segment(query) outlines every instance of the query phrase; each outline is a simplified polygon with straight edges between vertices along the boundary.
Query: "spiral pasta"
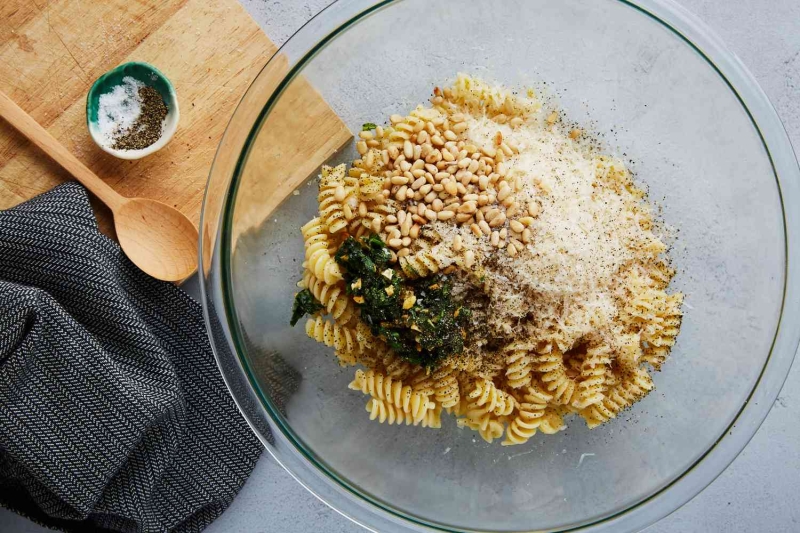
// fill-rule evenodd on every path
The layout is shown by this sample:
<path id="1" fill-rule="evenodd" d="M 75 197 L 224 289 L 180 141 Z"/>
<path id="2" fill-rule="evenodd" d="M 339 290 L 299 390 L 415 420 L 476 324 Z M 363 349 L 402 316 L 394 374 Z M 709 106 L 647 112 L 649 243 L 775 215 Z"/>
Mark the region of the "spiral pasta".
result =
<path id="1" fill-rule="evenodd" d="M 530 353 L 535 350 L 535 346 L 531 343 L 519 342 L 514 342 L 506 347 L 507 354 L 506 359 L 506 376 L 509 387 L 516 389 L 528 386 L 531 382 L 532 362 Z"/>
<path id="2" fill-rule="evenodd" d="M 587 349 L 587 353 L 580 366 L 580 374 L 577 380 L 577 392 L 570 403 L 577 409 L 583 409 L 591 405 L 603 402 L 604 397 L 607 366 L 611 364 L 611 349 L 606 345 L 598 345 Z"/>
<path id="3" fill-rule="evenodd" d="M 502 443 L 503 446 L 523 444 L 536 434 L 541 425 L 550 401 L 553 397 L 535 386 L 531 386 L 523 397 L 523 401 L 518 404 L 517 414 L 508 427 L 506 431 L 506 437 Z"/>
<path id="4" fill-rule="evenodd" d="M 346 326 L 342 326 L 333 322 L 327 321 L 320 316 L 317 317 L 308 319 L 306 323 L 306 332 L 308 336 L 317 341 L 335 349 L 341 360 L 343 355 L 346 359 L 350 358 L 355 359 L 362 349 L 357 342 L 355 331 Z"/>
<path id="5" fill-rule="evenodd" d="M 545 387 L 553 396 L 553 401 L 556 403 L 566 405 L 571 403 L 577 389 L 575 381 L 570 378 L 567 374 L 563 359 L 563 354 L 555 348 L 546 353 L 538 354 L 533 357 L 533 366 L 536 372 L 540 374 L 540 378 Z"/>
<path id="6" fill-rule="evenodd" d="M 434 274 L 453 263 L 451 260 L 431 250 L 422 250 L 413 255 L 399 258 L 399 263 L 400 267 L 405 274 L 411 278 L 424 277 Z"/>
<path id="7" fill-rule="evenodd" d="M 357 369 L 355 379 L 350 383 L 349 388 L 355 390 L 359 390 L 363 393 L 387 402 L 398 408 L 411 417 L 412 422 L 416 425 L 422 422 L 426 415 L 428 410 L 436 407 L 429 399 L 428 395 L 412 389 L 410 386 L 404 386 L 402 382 L 371 370 L 365 372 Z"/>
<path id="8" fill-rule="evenodd" d="M 352 178 L 346 178 L 346 166 L 342 164 L 334 168 L 323 165 L 320 179 L 318 200 L 320 209 L 320 218 L 329 233 L 334 234 L 345 228 L 349 220 L 353 220 L 358 204 L 358 181 Z"/>
<path id="9" fill-rule="evenodd" d="M 442 407 L 446 409 L 456 406 L 460 401 L 460 387 L 456 376 L 456 372 L 451 365 L 445 364 L 433 372 L 431 376 L 434 384 L 434 393 L 436 402 Z"/>
<path id="10" fill-rule="evenodd" d="M 301 228 L 305 243 L 305 256 L 306 260 L 304 266 L 318 279 L 322 279 L 327 285 L 332 285 L 344 278 L 338 265 L 332 257 L 331 249 L 332 247 L 327 230 L 319 218 L 314 218 Z"/>
<path id="11" fill-rule="evenodd" d="M 399 425 L 404 423 L 409 426 L 412 422 L 412 418 L 406 414 L 403 410 L 387 401 L 376 398 L 370 398 L 366 405 L 366 410 L 370 413 L 369 420 L 377 420 L 381 423 L 387 422 L 390 425 L 397 424 Z"/>
<path id="12" fill-rule="evenodd" d="M 355 140 L 358 156 L 351 165 L 323 166 L 319 177 L 318 214 L 301 228 L 304 244 L 303 275 L 292 318 L 302 311 L 312 316 L 306 323 L 307 336 L 334 349 L 340 366 L 361 365 L 349 386 L 368 396 L 365 408 L 371 420 L 387 424 L 440 428 L 442 411 L 453 415 L 459 427 L 476 431 L 487 443 L 500 439 L 503 446 L 522 445 L 535 436 L 563 431 L 567 417 L 583 418 L 590 429 L 613 419 L 655 388 L 649 372 L 661 369 L 675 344 L 681 325 L 683 295 L 666 293 L 675 273 L 665 252 L 669 229 L 657 221 L 644 193 L 622 161 L 584 148 L 579 130 L 566 131 L 557 111 L 543 110 L 533 91 L 515 93 L 460 74 L 452 86 L 435 90 L 429 107 L 419 105 L 404 116 L 393 114 L 385 125 L 365 124 Z M 353 237 L 368 256 L 336 252 Z M 427 299 L 430 309 L 447 303 L 433 314 L 418 313 Z M 465 342 L 452 350 L 450 342 L 458 332 Z"/>
<path id="13" fill-rule="evenodd" d="M 621 378 L 619 382 L 609 389 L 601 402 L 590 406 L 580 411 L 580 415 L 585 419 L 589 428 L 593 428 L 617 416 L 619 412 L 629 407 L 653 389 L 652 379 L 646 371 L 640 368 L 636 367 Z"/>
<path id="14" fill-rule="evenodd" d="M 343 324 L 347 323 L 353 315 L 354 311 L 354 306 L 352 301 L 345 293 L 344 283 L 340 282 L 330 285 L 319 279 L 310 271 L 305 271 L 303 281 L 303 287 L 308 288 L 316 299 L 322 304 L 325 309 L 338 323 Z"/>

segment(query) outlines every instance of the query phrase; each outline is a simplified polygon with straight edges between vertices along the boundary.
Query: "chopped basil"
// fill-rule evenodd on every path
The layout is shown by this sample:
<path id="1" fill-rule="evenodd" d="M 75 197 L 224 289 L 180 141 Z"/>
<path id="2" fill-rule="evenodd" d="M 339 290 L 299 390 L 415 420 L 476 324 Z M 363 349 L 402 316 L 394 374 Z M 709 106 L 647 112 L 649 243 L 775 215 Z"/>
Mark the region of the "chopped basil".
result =
<path id="1" fill-rule="evenodd" d="M 464 329 L 470 317 L 470 311 L 453 300 L 451 293 L 452 286 L 447 276 L 437 275 L 413 280 L 404 278 L 400 271 L 388 267 L 391 254 L 377 234 L 359 240 L 349 236 L 341 246 L 334 257 L 343 270 L 348 294 L 352 294 L 360 313 L 361 320 L 370 327 L 373 334 L 383 339 L 396 354 L 414 363 L 433 368 L 444 358 L 463 351 L 465 334 Z"/>
<path id="2" fill-rule="evenodd" d="M 295 295 L 295 298 L 292 311 L 292 316 L 289 325 L 294 326 L 305 314 L 312 315 L 323 308 L 323 307 L 308 289 L 304 289 Z"/>

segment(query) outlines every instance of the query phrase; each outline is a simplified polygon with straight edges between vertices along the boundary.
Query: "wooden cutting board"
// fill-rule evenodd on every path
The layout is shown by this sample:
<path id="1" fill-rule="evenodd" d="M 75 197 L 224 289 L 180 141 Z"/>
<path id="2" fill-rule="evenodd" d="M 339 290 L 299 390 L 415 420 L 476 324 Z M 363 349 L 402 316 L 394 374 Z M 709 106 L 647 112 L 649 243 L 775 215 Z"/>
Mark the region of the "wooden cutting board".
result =
<path id="1" fill-rule="evenodd" d="M 4 0 L 0 2 L 0 88 L 112 187 L 125 196 L 149 197 L 176 206 L 197 224 L 206 180 L 217 146 L 235 107 L 261 68 L 277 49 L 235 0 Z M 149 61 L 168 76 L 177 90 L 181 115 L 178 131 L 170 143 L 158 153 L 137 161 L 121 161 L 101 151 L 91 140 L 85 122 L 85 96 L 93 81 L 112 67 L 130 60 Z M 11 207 L 71 178 L 0 119 L 0 209 Z M 305 150 L 318 164 L 351 137 L 346 127 L 309 85 L 301 97 L 317 103 L 317 113 L 307 116 L 308 124 L 326 124 L 332 136 Z M 102 231 L 113 236 L 110 212 L 95 201 L 94 205 Z"/>

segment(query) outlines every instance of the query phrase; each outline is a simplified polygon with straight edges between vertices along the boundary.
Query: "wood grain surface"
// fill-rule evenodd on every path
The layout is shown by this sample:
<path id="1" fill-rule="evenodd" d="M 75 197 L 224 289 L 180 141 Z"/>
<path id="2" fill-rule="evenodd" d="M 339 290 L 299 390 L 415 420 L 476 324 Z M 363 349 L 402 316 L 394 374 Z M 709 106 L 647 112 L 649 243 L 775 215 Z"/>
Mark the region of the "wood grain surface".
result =
<path id="1" fill-rule="evenodd" d="M 103 180 L 124 196 L 151 198 L 176 206 L 197 225 L 204 189 L 214 154 L 234 109 L 252 80 L 277 49 L 235 0 L 5 0 L 0 3 L 0 89 L 5 92 Z M 130 60 L 150 62 L 166 74 L 176 88 L 181 112 L 180 124 L 173 140 L 162 151 L 138 161 L 122 161 L 102 152 L 91 140 L 85 122 L 85 96 L 93 81 L 110 68 Z M 5 123 L 0 120 L 0 209 L 8 208 L 52 188 L 70 177 Z M 346 129 L 313 89 L 307 86 L 304 98 L 318 99 L 315 106 L 331 124 L 338 140 L 321 139 L 324 155 L 346 138 Z M 95 204 L 102 231 L 111 234 L 110 212 Z"/>

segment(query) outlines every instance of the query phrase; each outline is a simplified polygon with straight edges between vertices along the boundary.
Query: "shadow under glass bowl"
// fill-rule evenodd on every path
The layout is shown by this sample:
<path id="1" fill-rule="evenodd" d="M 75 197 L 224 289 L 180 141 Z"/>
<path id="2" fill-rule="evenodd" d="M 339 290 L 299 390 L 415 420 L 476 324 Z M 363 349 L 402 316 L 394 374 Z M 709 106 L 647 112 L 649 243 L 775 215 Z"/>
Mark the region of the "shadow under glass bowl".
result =
<path id="1" fill-rule="evenodd" d="M 765 417 L 783 383 L 797 347 L 800 298 L 798 291 L 798 213 L 785 207 L 800 205 L 799 173 L 792 147 L 770 103 L 745 68 L 704 25 L 677 5 L 665 0 L 613 0 L 395 1 L 348 0 L 332 5 L 294 35 L 256 78 L 234 114 L 215 159 L 203 205 L 201 259 L 205 313 L 218 363 L 238 406 L 272 455 L 300 482 L 342 514 L 375 531 L 637 531 L 675 510 L 709 484 L 742 450 Z M 610 151 L 631 161 L 636 175 L 663 210 L 662 218 L 680 232 L 671 254 L 679 271 L 672 288 L 686 293 L 685 317 L 677 346 L 664 370 L 654 376 L 657 390 L 620 417 L 590 432 L 578 419 L 557 436 L 538 436 L 525 446 L 507 448 L 483 443 L 473 432 L 458 430 L 450 418 L 439 431 L 381 425 L 367 420 L 362 396 L 346 389 L 353 371 L 339 369 L 330 350 L 307 339 L 303 328 L 287 326 L 304 247 L 298 228 L 317 213 L 315 178 L 319 163 L 300 149 L 312 143 L 329 163 L 351 161 L 355 154 L 352 139 L 342 145 L 341 132 L 322 121 L 310 128 L 304 119 L 320 95 L 354 133 L 366 122 L 382 122 L 427 100 L 433 86 L 445 86 L 460 71 L 514 87 L 546 82 L 568 117 L 603 135 Z"/>

